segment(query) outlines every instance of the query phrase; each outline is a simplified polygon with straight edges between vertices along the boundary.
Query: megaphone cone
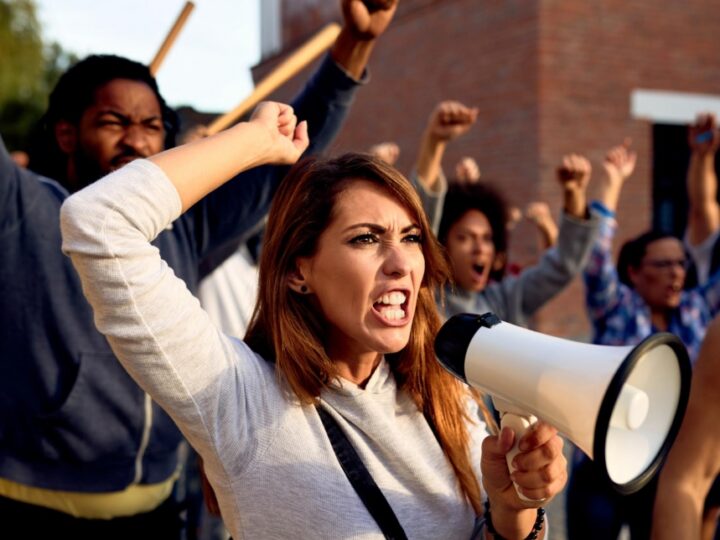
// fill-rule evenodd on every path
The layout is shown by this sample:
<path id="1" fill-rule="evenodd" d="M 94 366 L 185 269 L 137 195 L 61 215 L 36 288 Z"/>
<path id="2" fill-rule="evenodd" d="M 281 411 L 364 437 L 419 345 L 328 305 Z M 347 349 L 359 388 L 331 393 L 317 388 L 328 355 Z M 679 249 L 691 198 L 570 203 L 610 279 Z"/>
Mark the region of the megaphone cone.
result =
<path id="1" fill-rule="evenodd" d="M 654 334 L 636 346 L 620 347 L 583 344 L 534 332 L 499 320 L 494 314 L 462 314 L 454 316 L 445 323 L 436 337 L 435 350 L 442 365 L 460 379 L 492 396 L 496 406 L 501 413 L 540 418 L 554 426 L 599 465 L 608 481 L 619 492 L 625 494 L 636 492 L 653 478 L 676 436 L 689 398 L 691 367 L 685 347 L 677 337 L 668 333 Z"/>

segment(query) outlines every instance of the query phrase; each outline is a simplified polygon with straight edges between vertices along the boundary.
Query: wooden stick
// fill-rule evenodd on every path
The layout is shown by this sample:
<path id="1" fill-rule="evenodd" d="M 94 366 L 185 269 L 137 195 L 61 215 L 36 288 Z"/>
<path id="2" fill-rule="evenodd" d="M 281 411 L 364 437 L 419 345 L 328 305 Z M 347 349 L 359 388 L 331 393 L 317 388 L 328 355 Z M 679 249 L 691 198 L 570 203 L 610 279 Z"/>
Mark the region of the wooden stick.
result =
<path id="1" fill-rule="evenodd" d="M 330 23 L 312 37 L 296 50 L 261 81 L 257 85 L 251 94 L 232 110 L 214 120 L 208 127 L 208 135 L 214 134 L 228 127 L 234 123 L 259 102 L 299 72 L 333 44 L 341 30 L 340 24 Z"/>
<path id="2" fill-rule="evenodd" d="M 187 1 L 158 51 L 150 64 L 149 69 L 152 75 L 156 75 L 165 57 L 182 29 L 194 7 L 194 3 L 191 1 Z"/>

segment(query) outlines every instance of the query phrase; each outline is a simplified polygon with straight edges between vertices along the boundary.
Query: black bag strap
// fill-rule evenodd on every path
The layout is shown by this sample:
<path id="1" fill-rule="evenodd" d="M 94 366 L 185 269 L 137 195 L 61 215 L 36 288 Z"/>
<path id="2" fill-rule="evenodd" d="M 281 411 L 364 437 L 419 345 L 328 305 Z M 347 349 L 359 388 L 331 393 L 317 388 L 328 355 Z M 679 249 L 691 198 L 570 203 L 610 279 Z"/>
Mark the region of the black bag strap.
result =
<path id="1" fill-rule="evenodd" d="M 353 446 L 334 418 L 322 406 L 318 405 L 316 407 L 333 449 L 344 472 L 363 503 L 382 531 L 386 539 L 397 540 L 408 540 L 406 535 L 391 507 L 360 458 Z"/>

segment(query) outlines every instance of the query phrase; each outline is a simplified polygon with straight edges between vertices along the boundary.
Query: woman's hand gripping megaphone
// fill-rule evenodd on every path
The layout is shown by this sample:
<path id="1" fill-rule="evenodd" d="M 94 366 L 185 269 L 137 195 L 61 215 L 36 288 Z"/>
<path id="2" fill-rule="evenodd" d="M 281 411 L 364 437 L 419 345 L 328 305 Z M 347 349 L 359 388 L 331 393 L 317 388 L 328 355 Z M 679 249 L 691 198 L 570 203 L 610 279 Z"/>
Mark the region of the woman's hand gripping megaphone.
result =
<path id="1" fill-rule="evenodd" d="M 497 512 L 498 502 L 507 508 L 516 510 L 531 507 L 537 507 L 553 497 L 563 489 L 567 481 L 567 463 L 562 453 L 563 441 L 558 435 L 557 430 L 545 422 L 536 420 L 531 423 L 519 416 L 511 413 L 506 415 L 507 419 L 498 435 L 489 437 L 483 442 L 481 467 L 484 487 L 493 502 L 493 513 Z M 513 424 L 522 428 L 516 431 Z"/>

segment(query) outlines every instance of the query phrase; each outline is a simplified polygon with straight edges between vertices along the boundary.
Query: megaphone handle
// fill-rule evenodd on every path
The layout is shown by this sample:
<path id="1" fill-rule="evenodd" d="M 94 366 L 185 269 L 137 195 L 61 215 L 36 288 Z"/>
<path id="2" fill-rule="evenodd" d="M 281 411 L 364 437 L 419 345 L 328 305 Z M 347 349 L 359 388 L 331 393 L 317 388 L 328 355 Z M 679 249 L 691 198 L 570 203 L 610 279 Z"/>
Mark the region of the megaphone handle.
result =
<path id="1" fill-rule="evenodd" d="M 508 469 L 512 472 L 516 469 L 512 464 L 514 458 L 519 452 L 518 444 L 520 439 L 533 424 L 537 423 L 538 419 L 532 415 L 519 415 L 507 412 L 502 414 L 500 423 L 501 427 L 509 427 L 515 433 L 515 437 L 513 445 L 506 455 Z M 517 484 L 515 484 L 516 491 L 520 499 L 527 502 L 540 502 L 537 500 L 529 499 L 520 493 Z"/>

